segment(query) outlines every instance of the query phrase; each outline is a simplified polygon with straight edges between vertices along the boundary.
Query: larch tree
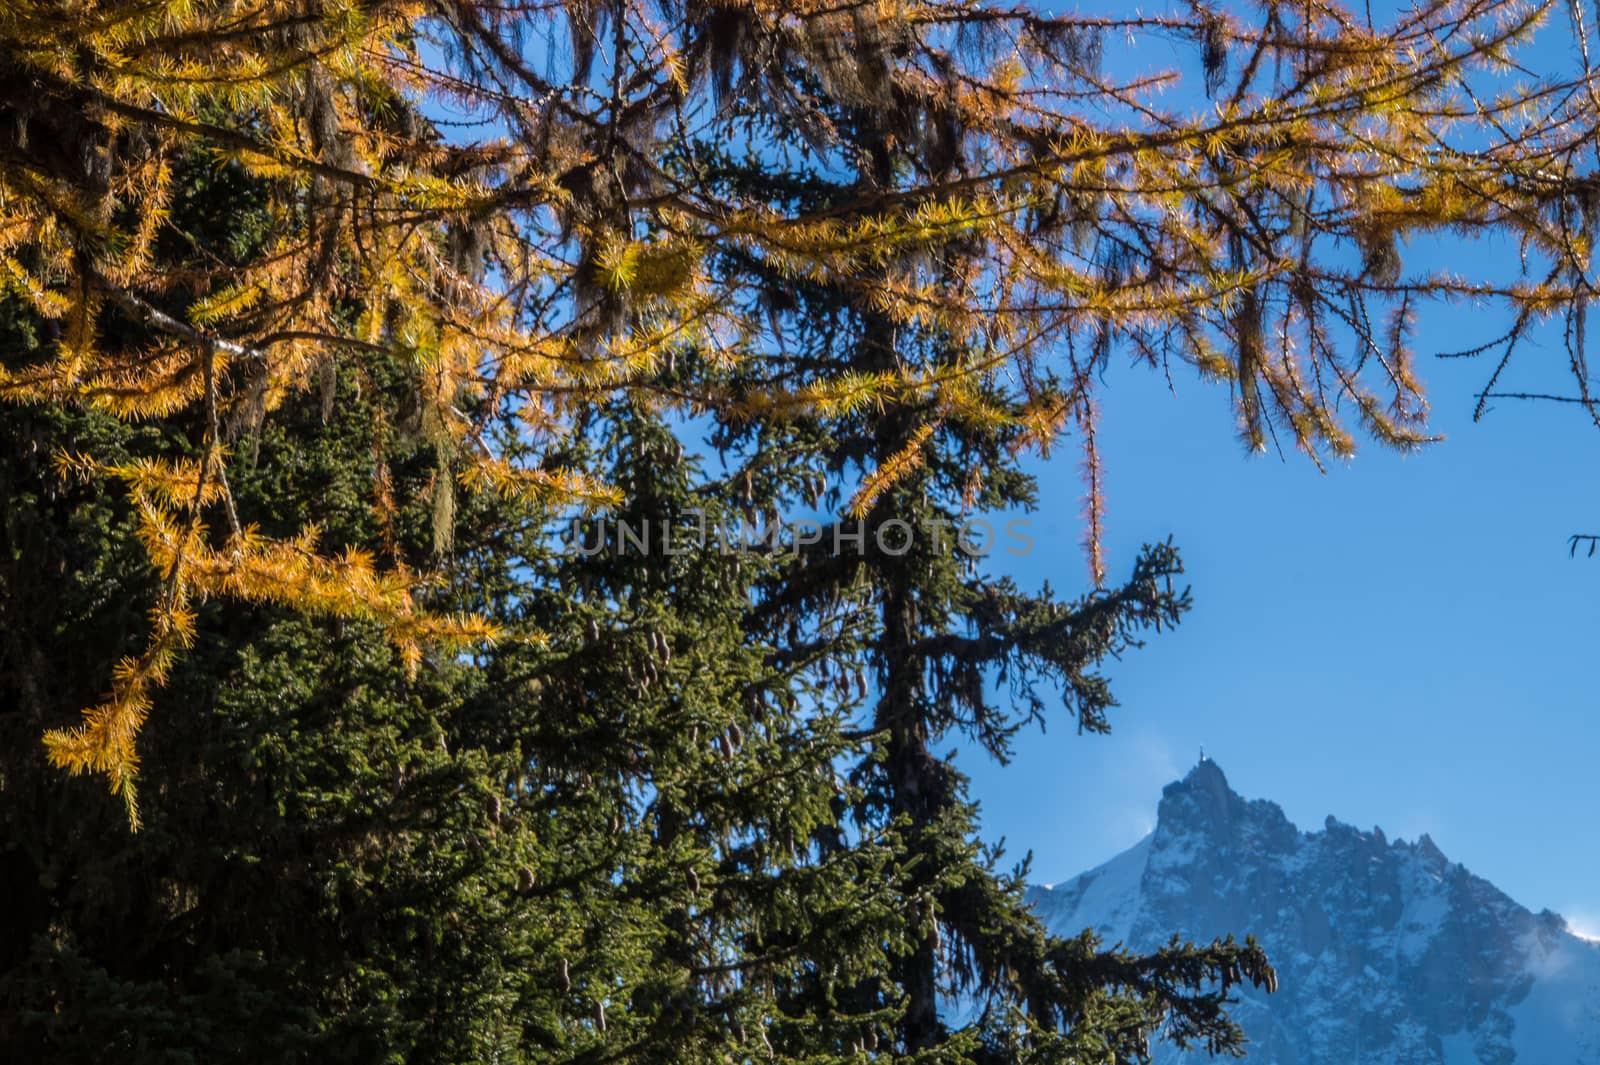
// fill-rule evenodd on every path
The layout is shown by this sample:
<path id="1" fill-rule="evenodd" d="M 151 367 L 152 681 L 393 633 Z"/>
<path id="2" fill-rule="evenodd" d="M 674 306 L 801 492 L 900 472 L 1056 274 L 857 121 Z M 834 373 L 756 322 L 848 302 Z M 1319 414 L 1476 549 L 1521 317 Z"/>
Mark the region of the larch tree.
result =
<path id="1" fill-rule="evenodd" d="M 1227 1052 L 1240 1038 L 1223 1010 L 1230 985 L 1272 977 L 1254 944 L 1180 945 L 1145 959 L 1044 935 L 980 838 L 962 775 L 933 746 L 958 733 L 996 757 L 1057 698 L 1085 730 L 1105 729 L 1113 701 L 1094 664 L 1183 613 L 1175 551 L 1148 548 L 1125 584 L 1107 586 L 1096 431 L 1098 372 L 1114 354 L 1228 386 L 1246 445 L 1285 441 L 1317 461 L 1352 453 L 1360 433 L 1403 449 L 1428 439 L 1407 329 L 1419 299 L 1496 296 L 1515 312 L 1505 359 L 1540 317 L 1564 314 L 1580 378 L 1593 225 L 1594 78 L 1517 83 L 1516 54 L 1556 6 L 1507 0 L 1425 0 L 1382 26 L 1335 3 L 1265 0 L 1237 13 L 1191 1 L 1150 16 L 1061 16 L 985 3 L 578 2 L 538 5 L 420 0 L 24 0 L 0 10 L 0 271 L 18 331 L 0 370 L 12 428 L 80 418 L 7 475 L 34 499 L 47 462 L 98 530 L 16 536 L 5 610 L 93 610 L 113 586 L 128 601 L 78 675 L 10 721 L 40 730 L 54 766 L 105 778 L 136 822 L 141 730 L 185 694 L 270 721 L 300 648 L 317 646 L 303 710 L 270 740 L 272 765 L 327 808 L 249 812 L 272 826 L 338 815 L 278 861 L 330 897 L 330 947 L 296 975 L 327 994 L 295 1016 L 360 1027 L 350 1060 L 851 1059 L 863 1054 L 927 1061 L 1142 1061 L 1154 1031 Z M 990 579 L 953 531 L 973 511 L 1029 503 L 1019 459 L 1065 438 L 1082 450 L 1090 591 L 1071 601 Z M 774 557 L 629 554 L 618 536 L 593 553 L 555 550 L 533 526 L 566 509 L 673 527 L 689 516 L 779 511 L 827 503 L 822 538 Z M 1510 234 L 1528 250 L 1523 280 L 1408 274 L 1398 249 L 1412 235 Z M 1205 90 L 1160 103 L 1176 75 L 1132 69 L 1116 50 L 1127 37 L 1177 40 Z M 335 496 L 259 476 L 316 451 L 323 428 L 345 433 Z M 166 836 L 172 793 L 224 775 L 180 744 L 152 758 Z M 9 646 L 8 681 L 24 688 L 67 646 L 53 638 Z M 715 477 L 673 439 L 681 426 L 706 424 L 733 472 Z M 71 554 L 95 578 L 54 604 L 47 569 Z M 183 927 L 185 878 L 139 905 Z M 317 645 L 319 626 L 384 635 L 388 648 Z M 293 619 L 285 648 L 251 644 L 258 618 Z M 399 974 L 417 952 L 450 960 L 422 988 Z M 37 972 L 68 972 L 48 934 L 24 956 Z M 847 520 L 866 524 L 863 551 L 822 550 Z M 896 519 L 915 531 L 907 551 L 882 549 L 876 531 Z M 49 931 L 56 895 L 30 889 L 32 929 Z M 60 1003 L 31 1001 L 3 1023 L 45 1024 Z M 0 788 L 45 786 L 14 753 Z M 192 957 L 154 958 L 139 995 Z M 940 1017 L 942 995 L 972 1005 L 969 1023 Z M 348 719 L 387 761 L 339 740 Z M 360 770 L 349 792 L 326 784 L 346 764 Z"/>
<path id="2" fill-rule="evenodd" d="M 1428 294 L 1505 296 L 1529 319 L 1585 303 L 1587 156 L 1595 109 L 1586 72 L 1563 84 L 1503 85 L 1551 4 L 1429 0 L 1380 30 L 1336 4 L 1268 2 L 1237 16 L 1199 3 L 1139 18 L 1059 16 L 979 4 L 580 3 L 538 6 L 427 2 L 25 2 L 0 14 L 0 245 L 8 290 L 50 324 L 48 356 L 6 374 L 0 392 L 16 403 L 91 405 L 133 420 L 204 410 L 189 459 L 59 457 L 63 472 L 118 482 L 140 502 L 147 552 L 163 579 L 143 648 L 129 653 L 81 724 L 46 737 L 58 765 L 101 774 L 130 798 L 147 700 L 190 641 L 195 597 L 224 595 L 379 621 L 407 657 L 493 638 L 480 618 L 436 616 L 416 608 L 416 574 L 374 566 L 371 545 L 319 553 L 313 526 L 272 538 L 239 524 L 229 503 L 227 431 L 314 396 L 337 365 L 389 353 L 407 362 L 441 470 L 431 488 L 444 518 L 459 484 L 603 506 L 617 496 L 577 472 L 495 455 L 463 396 L 516 407 L 532 435 L 556 440 L 587 403 L 628 391 L 687 410 L 726 409 L 731 397 L 691 380 L 666 390 L 649 385 L 650 370 L 692 349 L 725 364 L 771 359 L 789 338 L 783 288 L 805 279 L 851 287 L 888 322 L 937 328 L 963 340 L 952 365 L 859 369 L 742 398 L 747 414 L 933 401 L 970 420 L 1022 425 L 1024 446 L 1044 447 L 1065 430 L 1092 442 L 1090 368 L 1118 344 L 1159 368 L 1185 364 L 1232 385 L 1243 435 L 1253 447 L 1280 431 L 1314 456 L 1355 447 L 1339 403 L 1376 438 L 1404 447 L 1422 440 L 1422 397 L 1404 342 L 1411 302 Z M 177 271 L 159 269 L 151 248 L 171 230 L 175 162 L 186 151 L 256 179 L 271 228 L 261 256 L 200 256 Z M 665 161 L 698 145 L 836 179 L 857 169 L 863 144 L 839 134 L 841 108 L 877 115 L 884 149 L 911 161 L 835 198 L 752 196 Z M 1403 274 L 1396 246 L 1409 234 L 1442 229 L 1512 232 L 1550 263 L 1549 272 L 1514 285 Z M 1096 60 L 1123 34 L 1167 35 L 1192 44 L 1214 105 L 1185 114 L 1158 109 L 1163 77 L 1102 71 Z M 985 376 L 1005 378 L 1013 404 L 978 399 Z M 955 242 L 967 249 L 954 275 L 927 253 Z M 1066 391 L 1038 385 L 1065 370 Z"/>

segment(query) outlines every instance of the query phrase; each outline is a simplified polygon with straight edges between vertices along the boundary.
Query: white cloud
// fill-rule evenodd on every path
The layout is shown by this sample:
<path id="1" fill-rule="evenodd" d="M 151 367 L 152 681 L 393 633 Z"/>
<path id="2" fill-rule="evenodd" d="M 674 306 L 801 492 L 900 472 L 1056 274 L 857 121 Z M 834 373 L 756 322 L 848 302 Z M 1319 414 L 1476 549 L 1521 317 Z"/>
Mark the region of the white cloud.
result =
<path id="1" fill-rule="evenodd" d="M 1562 915 L 1566 919 L 1569 931 L 1580 938 L 1592 942 L 1600 943 L 1600 917 L 1584 909 L 1569 907 L 1562 910 Z"/>

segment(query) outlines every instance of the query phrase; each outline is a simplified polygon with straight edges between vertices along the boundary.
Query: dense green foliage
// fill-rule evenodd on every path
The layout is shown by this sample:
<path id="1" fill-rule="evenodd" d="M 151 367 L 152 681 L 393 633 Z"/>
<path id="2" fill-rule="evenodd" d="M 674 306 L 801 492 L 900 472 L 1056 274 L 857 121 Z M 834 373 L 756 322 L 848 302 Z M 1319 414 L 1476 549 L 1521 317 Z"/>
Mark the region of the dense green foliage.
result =
<path id="1" fill-rule="evenodd" d="M 694 531 L 790 506 L 916 431 L 909 420 L 798 421 L 761 433 L 714 427 L 722 464 L 687 454 L 670 426 L 626 403 L 594 411 L 551 460 L 597 473 L 624 490 L 627 502 L 572 543 L 552 513 L 531 503 L 466 493 L 439 512 L 441 455 L 420 428 L 400 371 L 370 361 L 345 366 L 287 418 L 234 426 L 232 491 L 242 522 L 287 534 L 316 513 L 326 548 L 382 542 L 394 560 L 441 574 L 428 606 L 489 616 L 511 636 L 476 656 L 433 655 L 413 679 L 377 626 L 220 599 L 200 605 L 198 651 L 178 663 L 142 743 L 144 828 L 134 834 L 100 781 L 53 771 L 37 738 L 78 711 L 133 642 L 160 582 L 141 553 L 128 500 L 58 473 L 52 455 L 89 449 L 118 461 L 191 452 L 199 429 L 178 419 L 142 427 L 94 413 L 22 408 L 0 418 L 0 796 L 0 1055 L 19 1061 L 233 1062 L 834 1061 L 874 1054 L 934 1061 L 1136 1060 L 1169 1011 L 1179 1034 L 1234 1045 L 1209 977 L 1264 976 L 1259 952 L 1216 947 L 1146 960 L 1098 953 L 1093 939 L 1052 940 L 1022 907 L 1020 877 L 981 844 L 962 776 L 929 747 L 959 729 L 999 755 L 1017 725 L 1047 712 L 1032 683 L 1059 681 L 1084 726 L 1102 728 L 1109 697 L 1090 667 L 1146 623 L 1176 620 L 1187 599 L 1170 587 L 1176 555 L 1152 551 L 1126 588 L 1067 605 L 986 580 L 953 537 L 903 553 L 810 549 L 736 550 Z M 974 506 L 997 509 L 1030 499 L 999 435 L 931 436 L 931 462 L 878 500 L 873 515 L 958 521 L 968 469 L 989 469 Z M 242 195 L 227 183 L 197 186 L 190 230 L 237 242 L 249 216 L 217 209 Z M 37 357 L 43 325 L 8 305 L 3 356 L 14 367 Z M 983 1007 L 952 1032 L 935 1015 L 940 992 Z M 996 669 L 1022 698 L 1020 715 L 991 706 Z M 641 552 L 618 539 L 621 526 L 653 530 L 655 549 Z M 810 295 L 818 321 L 850 312 L 820 291 Z M 495 445 L 508 454 L 525 445 L 509 426 Z M 371 505 L 375 477 L 393 506 Z"/>
<path id="2" fill-rule="evenodd" d="M 893 1040 L 927 1000 L 900 994 L 929 978 L 936 924 L 958 938 L 938 963 L 954 962 L 965 995 L 994 994 L 988 1050 L 948 1060 L 1012 1060 L 1020 1005 L 1043 1026 L 1070 1021 L 1059 1051 L 1111 1042 L 1129 1059 L 1166 995 L 1139 1004 L 1101 999 L 1107 980 L 1153 991 L 1192 967 L 1094 956 L 1092 941 L 1050 941 L 1021 909 L 1020 884 L 977 844 L 960 774 L 928 754 L 928 742 L 958 719 L 899 724 L 881 702 L 867 719 L 888 736 L 868 746 L 845 736 L 863 689 L 836 676 L 853 654 L 878 665 L 878 686 L 908 683 L 884 662 L 882 627 L 859 613 L 831 647 L 783 605 L 833 596 L 884 612 L 873 585 L 840 590 L 822 562 L 786 571 L 761 554 L 722 555 L 714 545 L 682 556 L 554 553 L 537 514 L 470 496 L 457 518 L 454 567 L 469 577 L 439 591 L 555 635 L 549 648 L 511 643 L 482 660 L 434 660 L 411 682 L 381 635 L 363 626 L 214 601 L 203 610 L 204 651 L 184 661 L 146 743 L 145 829 L 129 833 L 116 800 L 94 779 L 63 780 L 45 764 L 39 731 L 73 712 L 128 642 L 153 584 L 120 506 L 83 485 L 63 484 L 45 460 L 53 447 L 160 448 L 159 436 L 94 417 L 25 412 L 5 418 L 3 640 L 1 867 L 0 1042 L 13 1060 L 91 1061 L 112 1050 L 128 1061 L 399 1061 L 714 1060 L 720 1051 L 820 1060 Z M 370 405 L 384 398 L 381 382 L 340 381 L 331 419 L 264 430 L 236 493 L 254 520 L 287 522 L 313 503 L 326 515 L 329 540 L 374 535 L 360 482 L 371 474 Z M 935 640 L 961 609 L 1077 646 L 1077 660 L 1101 648 L 1095 627 L 1164 603 L 1159 552 L 1127 591 L 1067 610 L 952 576 L 956 555 L 897 560 L 938 580 L 915 590 L 927 620 L 902 639 Z M 630 490 L 629 521 L 677 522 L 742 478 L 690 487 L 694 468 L 663 428 L 621 411 L 596 429 L 595 453 Z M 403 510 L 399 551 L 429 552 L 431 455 L 414 448 L 390 458 L 397 492 L 423 501 Z M 946 676 L 1024 651 L 994 635 L 945 642 Z M 951 699 L 939 689 L 910 697 L 931 713 Z M 925 1048 L 946 1042 L 931 1029 L 915 1036 Z M 972 721 L 995 737 L 1002 717 Z"/>
<path id="3" fill-rule="evenodd" d="M 749 957 L 773 983 L 825 961 L 870 973 L 886 926 L 887 851 L 867 843 L 817 859 L 808 842 L 834 823 L 835 714 L 765 716 L 762 695 L 791 690 L 747 631 L 741 600 L 705 559 L 553 555 L 539 515 L 471 496 L 457 515 L 453 569 L 464 576 L 438 595 L 554 635 L 548 647 L 507 642 L 493 658 L 430 661 L 414 682 L 371 627 L 213 601 L 202 612 L 206 651 L 187 659 L 161 697 L 162 719 L 146 746 L 145 828 L 133 834 L 99 781 L 61 778 L 45 765 L 39 731 L 71 713 L 130 640 L 153 584 L 121 507 L 86 487 L 62 484 L 46 460 L 53 449 L 84 443 L 135 450 L 173 444 L 102 418 L 24 412 L 6 417 L 3 738 L 4 956 L 0 958 L 0 1040 L 15 1060 L 87 1061 L 112 1051 L 131 1061 L 478 1061 L 599 1059 L 622 1047 L 641 1060 L 678 1061 L 755 1034 L 760 1011 L 739 967 Z M 377 536 L 361 482 L 372 475 L 371 406 L 388 398 L 381 381 L 340 381 L 329 419 L 264 429 L 234 490 L 250 520 L 286 523 L 315 506 L 331 543 Z M 652 459 L 668 437 L 622 413 L 596 434 L 640 505 L 661 516 L 686 499 L 685 476 Z M 388 462 L 397 495 L 421 501 L 401 510 L 396 549 L 420 557 L 431 549 L 427 450 L 396 444 Z M 813 1041 L 817 1031 L 777 1026 L 767 1039 Z"/>

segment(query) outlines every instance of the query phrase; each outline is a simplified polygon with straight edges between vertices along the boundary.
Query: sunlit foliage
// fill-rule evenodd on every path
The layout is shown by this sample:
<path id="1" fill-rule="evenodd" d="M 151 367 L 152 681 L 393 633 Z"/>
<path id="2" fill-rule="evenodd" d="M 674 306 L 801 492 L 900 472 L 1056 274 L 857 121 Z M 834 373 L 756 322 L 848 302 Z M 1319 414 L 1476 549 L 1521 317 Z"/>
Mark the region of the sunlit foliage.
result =
<path id="1" fill-rule="evenodd" d="M 615 488 L 546 459 L 584 411 L 621 394 L 660 409 L 764 421 L 931 404 L 948 424 L 1016 430 L 1016 446 L 1044 449 L 1066 434 L 1086 448 L 1088 541 L 1099 581 L 1100 471 L 1093 447 L 1095 372 L 1116 347 L 1168 373 L 1188 368 L 1231 387 L 1242 438 L 1253 448 L 1280 437 L 1314 458 L 1350 455 L 1360 433 L 1403 449 L 1427 440 L 1426 405 L 1407 341 L 1415 302 L 1430 295 L 1503 297 L 1516 313 L 1506 357 L 1537 318 L 1565 313 L 1572 365 L 1586 390 L 1584 311 L 1597 211 L 1587 155 L 1598 113 L 1588 70 L 1553 84 L 1523 78 L 1515 53 L 1558 6 L 1512 0 L 1425 0 L 1383 25 L 1337 3 L 1264 1 L 1231 11 L 1190 1 L 1153 15 L 1054 15 L 982 2 L 581 2 L 521 5 L 430 0 L 19 0 L 0 9 L 0 283 L 52 330 L 46 357 L 0 376 L 0 394 L 13 403 L 80 406 L 183 426 L 193 453 L 112 464 L 90 455 L 63 458 L 63 471 L 120 483 L 135 499 L 160 587 L 145 650 L 126 658 L 81 727 L 48 740 L 60 766 L 103 774 L 129 798 L 147 696 L 191 639 L 190 601 L 211 593 L 379 621 L 406 658 L 495 636 L 481 619 L 433 616 L 418 605 L 416 577 L 375 543 L 321 555 L 313 527 L 272 539 L 236 520 L 227 475 L 235 451 L 287 404 L 325 403 L 334 374 L 382 355 L 409 367 L 419 430 L 434 447 L 435 540 L 448 547 L 457 484 L 594 507 L 618 503 Z M 784 361 L 805 327 L 790 311 L 798 284 L 834 289 L 896 328 L 955 337 L 952 357 L 817 373 Z M 166 269 L 156 252 L 190 240 L 171 214 L 201 174 L 250 188 L 248 239 Z M 1525 280 L 1406 272 L 1399 248 L 1416 233 L 1512 235 L 1528 252 Z M 1169 93 L 1179 75 L 1124 62 L 1125 41 L 1167 38 L 1192 57 L 1192 89 Z M 919 463 L 914 439 L 868 474 L 851 508 L 862 512 Z M 545 449 L 513 464 L 487 443 L 487 423 L 510 410 Z M 873 115 L 879 154 L 842 128 L 844 113 Z M 726 177 L 751 166 L 771 172 L 766 189 Z M 372 505 L 393 508 L 378 453 Z"/>

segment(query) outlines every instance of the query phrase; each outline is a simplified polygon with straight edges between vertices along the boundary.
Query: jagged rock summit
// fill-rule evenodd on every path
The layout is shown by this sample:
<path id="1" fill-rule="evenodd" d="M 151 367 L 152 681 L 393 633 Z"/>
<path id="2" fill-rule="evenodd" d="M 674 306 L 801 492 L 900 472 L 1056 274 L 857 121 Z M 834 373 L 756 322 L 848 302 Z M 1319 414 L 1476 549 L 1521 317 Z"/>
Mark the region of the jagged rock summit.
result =
<path id="1" fill-rule="evenodd" d="M 1248 1065 L 1600 1065 L 1600 946 L 1573 934 L 1559 915 L 1529 911 L 1446 857 L 1426 834 L 1413 843 L 1358 830 L 1329 816 L 1321 832 L 1300 832 L 1273 802 L 1239 797 L 1215 761 L 1203 759 L 1186 776 L 1163 789 L 1155 830 L 1130 850 L 1066 883 L 1030 890 L 1031 900 L 1053 932 L 1069 935 L 1093 926 L 1110 942 L 1149 951 L 1178 933 L 1188 940 L 1254 934 L 1270 952 L 1281 979 L 1275 996 L 1246 990 L 1236 1014 L 1252 1040 Z M 1211 1059 L 1163 1045 L 1155 1049 L 1155 1065 L 1179 1065 Z"/>

